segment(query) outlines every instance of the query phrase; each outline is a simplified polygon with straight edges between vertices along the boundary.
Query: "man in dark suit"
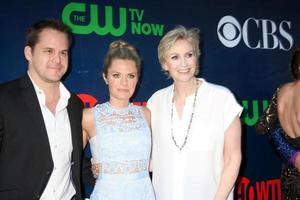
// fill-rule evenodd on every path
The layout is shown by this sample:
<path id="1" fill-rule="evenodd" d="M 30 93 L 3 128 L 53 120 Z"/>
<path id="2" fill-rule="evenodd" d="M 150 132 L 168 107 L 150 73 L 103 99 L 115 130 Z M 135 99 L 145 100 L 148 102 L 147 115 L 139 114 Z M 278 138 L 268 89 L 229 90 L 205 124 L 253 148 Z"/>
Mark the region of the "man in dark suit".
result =
<path id="1" fill-rule="evenodd" d="M 28 62 L 28 69 L 27 74 L 19 79 L 0 85 L 0 200 L 25 200 L 34 199 L 59 200 L 82 199 L 80 179 L 82 148 L 82 131 L 81 127 L 82 113 L 82 103 L 75 95 L 70 93 L 64 86 L 61 79 L 68 69 L 69 50 L 72 39 L 71 32 L 67 26 L 56 20 L 45 20 L 37 23 L 28 29 L 26 37 L 26 45 L 23 51 Z"/>

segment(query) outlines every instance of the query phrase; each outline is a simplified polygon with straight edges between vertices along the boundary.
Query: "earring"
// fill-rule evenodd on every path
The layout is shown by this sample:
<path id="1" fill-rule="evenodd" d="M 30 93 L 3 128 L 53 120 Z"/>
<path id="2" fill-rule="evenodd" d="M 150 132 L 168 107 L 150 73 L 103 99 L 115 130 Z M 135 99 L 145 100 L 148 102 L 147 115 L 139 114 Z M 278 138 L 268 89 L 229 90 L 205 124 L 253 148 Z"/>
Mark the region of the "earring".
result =
<path id="1" fill-rule="evenodd" d="M 108 85 L 108 82 L 103 72 L 102 77 L 106 85 Z"/>

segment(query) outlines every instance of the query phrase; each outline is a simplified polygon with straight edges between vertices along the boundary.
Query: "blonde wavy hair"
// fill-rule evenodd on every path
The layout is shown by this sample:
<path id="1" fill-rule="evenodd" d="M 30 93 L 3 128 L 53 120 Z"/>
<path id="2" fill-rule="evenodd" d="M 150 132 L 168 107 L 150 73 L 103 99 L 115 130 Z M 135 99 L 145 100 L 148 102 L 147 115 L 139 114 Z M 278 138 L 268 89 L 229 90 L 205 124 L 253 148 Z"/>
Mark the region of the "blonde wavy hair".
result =
<path id="1" fill-rule="evenodd" d="M 199 59 L 201 53 L 199 48 L 200 38 L 199 34 L 200 30 L 197 28 L 192 28 L 188 29 L 181 25 L 179 25 L 165 34 L 163 38 L 160 41 L 158 48 L 158 58 L 163 71 L 169 76 L 168 72 L 163 69 L 163 67 L 162 67 L 166 60 L 166 54 L 168 51 L 174 44 L 177 40 L 185 40 L 189 42 L 193 47 L 194 52 L 195 54 L 198 58 Z M 199 65 L 195 71 L 195 75 L 198 75 L 199 71 Z"/>

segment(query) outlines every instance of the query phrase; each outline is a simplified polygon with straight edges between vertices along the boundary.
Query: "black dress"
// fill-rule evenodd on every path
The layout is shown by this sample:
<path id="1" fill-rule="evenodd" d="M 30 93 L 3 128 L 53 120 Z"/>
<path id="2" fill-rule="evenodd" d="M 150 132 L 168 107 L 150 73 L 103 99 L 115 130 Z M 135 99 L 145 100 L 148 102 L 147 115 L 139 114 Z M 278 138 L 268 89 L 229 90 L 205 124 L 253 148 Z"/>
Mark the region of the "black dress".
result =
<path id="1" fill-rule="evenodd" d="M 281 181 L 281 185 L 282 197 L 283 200 L 300 200 L 300 172 L 295 167 L 288 163 L 284 164 L 283 164 L 280 181 Z M 297 149 L 300 149 L 300 137 L 296 138 L 292 138 L 285 134 L 285 137 L 288 143 L 293 147 Z"/>
<path id="2" fill-rule="evenodd" d="M 268 133 L 276 149 L 281 156 L 285 160 L 285 164 L 283 164 L 281 174 L 280 180 L 281 182 L 281 186 L 282 200 L 300 200 L 300 172 L 293 165 L 289 163 L 291 156 L 296 152 L 300 150 L 300 137 L 296 138 L 292 138 L 287 135 L 280 126 L 278 118 L 277 109 L 277 94 L 279 90 L 278 88 L 273 96 L 268 107 L 256 125 L 256 132 L 263 134 Z"/>

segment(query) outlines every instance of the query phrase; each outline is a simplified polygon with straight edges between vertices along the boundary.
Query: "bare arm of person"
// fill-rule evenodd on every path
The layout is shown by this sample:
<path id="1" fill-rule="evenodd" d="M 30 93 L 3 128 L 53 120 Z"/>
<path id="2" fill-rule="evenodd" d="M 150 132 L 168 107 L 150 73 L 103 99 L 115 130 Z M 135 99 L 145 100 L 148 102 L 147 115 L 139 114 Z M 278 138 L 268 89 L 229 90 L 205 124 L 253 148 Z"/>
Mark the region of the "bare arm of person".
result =
<path id="1" fill-rule="evenodd" d="M 89 139 L 96 135 L 96 130 L 94 122 L 94 116 L 91 108 L 86 108 L 84 109 L 83 110 L 82 128 L 83 132 L 83 147 L 84 149 Z"/>
<path id="2" fill-rule="evenodd" d="M 83 110 L 82 127 L 83 146 L 83 150 L 84 149 L 89 140 L 93 135 L 95 131 L 94 125 L 94 121 L 92 109 L 88 108 L 87 108 Z M 83 182 L 88 184 L 90 185 L 94 185 L 95 183 L 95 178 L 94 180 L 93 175 L 91 172 L 91 164 L 90 159 L 84 156 L 82 160 L 82 172 Z"/>
<path id="3" fill-rule="evenodd" d="M 143 107 L 143 109 L 144 115 L 147 121 L 151 131 L 151 112 L 147 107 Z M 152 172 L 152 165 L 151 162 L 152 164 L 151 159 L 150 157 L 149 170 L 150 171 Z M 153 142 L 152 137 L 152 130 L 151 133 L 151 139 Z"/>
<path id="4" fill-rule="evenodd" d="M 93 112 L 91 108 L 87 108 L 83 110 L 83 118 L 82 122 L 83 136 L 83 141 L 84 145 L 83 148 L 85 147 L 89 139 L 95 136 L 96 134 L 96 130 L 94 121 L 94 117 Z M 99 174 L 100 170 L 100 164 L 98 163 L 93 163 L 92 161 L 92 165 L 91 168 L 94 178 L 97 178 Z"/>
<path id="5" fill-rule="evenodd" d="M 143 112 L 149 126 L 150 128 L 151 126 L 150 127 L 151 124 L 151 114 L 150 110 L 146 107 L 143 106 L 142 109 L 143 107 Z"/>
<path id="6" fill-rule="evenodd" d="M 235 118 L 228 128 L 225 133 L 224 152 L 224 165 L 220 181 L 217 192 L 214 199 L 217 200 L 226 200 L 228 196 L 234 185 L 238 175 L 241 162 L 241 125 L 240 120 L 238 116 L 235 117 Z"/>

